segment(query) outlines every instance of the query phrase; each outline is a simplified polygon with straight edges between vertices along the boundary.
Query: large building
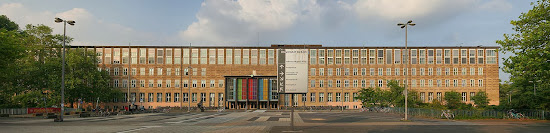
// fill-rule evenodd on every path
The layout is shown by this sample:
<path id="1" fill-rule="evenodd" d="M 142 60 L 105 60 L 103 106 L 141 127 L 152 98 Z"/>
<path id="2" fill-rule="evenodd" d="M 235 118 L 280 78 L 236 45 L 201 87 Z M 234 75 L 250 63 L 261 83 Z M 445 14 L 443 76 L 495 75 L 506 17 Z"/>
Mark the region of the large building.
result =
<path id="1" fill-rule="evenodd" d="M 145 108 L 195 106 L 201 99 L 205 106 L 216 107 L 222 106 L 232 109 L 255 108 L 274 109 L 294 104 L 300 106 L 345 106 L 349 108 L 356 108 L 361 107 L 361 103 L 353 98 L 361 88 L 376 87 L 387 89 L 386 84 L 388 80 L 397 80 L 401 83 L 407 83 L 409 88 L 418 91 L 422 102 L 430 102 L 435 99 L 442 100 L 445 93 L 453 90 L 461 94 L 463 102 L 471 103 L 470 98 L 480 90 L 487 91 L 491 105 L 499 105 L 498 47 L 408 47 L 409 51 L 402 47 L 324 47 L 320 45 L 273 45 L 269 47 L 233 47 L 225 46 L 215 47 L 195 46 L 191 47 L 159 46 L 76 46 L 72 48 L 84 48 L 95 51 L 99 57 L 98 69 L 109 72 L 113 79 L 112 84 L 115 88 L 120 88 L 125 94 L 125 99 L 114 99 L 112 103 L 106 104 L 106 108 L 121 108 L 132 103 Z M 308 49 L 308 93 L 295 95 L 294 102 L 290 102 L 289 95 L 277 94 L 277 53 L 278 49 Z M 408 56 L 411 60 L 406 68 L 404 60 Z M 409 75 L 406 82 L 404 75 Z"/>

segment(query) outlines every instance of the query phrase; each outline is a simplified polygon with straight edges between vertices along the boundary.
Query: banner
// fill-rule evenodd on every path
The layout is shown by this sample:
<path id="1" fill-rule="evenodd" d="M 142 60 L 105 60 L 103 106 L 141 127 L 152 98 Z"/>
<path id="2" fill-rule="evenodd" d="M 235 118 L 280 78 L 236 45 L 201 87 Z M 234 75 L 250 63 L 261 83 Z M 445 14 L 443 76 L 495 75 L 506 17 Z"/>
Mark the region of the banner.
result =
<path id="1" fill-rule="evenodd" d="M 59 108 L 27 108 L 27 114 L 43 113 L 58 113 L 62 110 Z"/>

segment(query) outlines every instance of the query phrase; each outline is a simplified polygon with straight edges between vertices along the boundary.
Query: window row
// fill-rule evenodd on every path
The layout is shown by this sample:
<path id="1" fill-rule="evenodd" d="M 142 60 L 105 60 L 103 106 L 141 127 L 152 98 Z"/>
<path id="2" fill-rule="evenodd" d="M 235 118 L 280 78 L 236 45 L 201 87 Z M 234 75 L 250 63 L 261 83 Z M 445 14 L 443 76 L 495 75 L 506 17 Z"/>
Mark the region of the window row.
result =
<path id="1" fill-rule="evenodd" d="M 99 58 L 99 63 L 110 64 L 181 64 L 275 64 L 276 49 L 237 49 L 215 48 L 144 48 L 107 48 L 97 48 L 96 53 Z M 309 49 L 310 64 L 402 64 L 410 60 L 410 64 L 497 64 L 497 53 L 496 49 L 410 49 L 410 53 L 407 49 Z"/>
<path id="2" fill-rule="evenodd" d="M 345 77 L 350 75 L 355 76 L 385 76 L 383 75 L 389 76 L 394 75 L 396 76 L 409 74 L 414 76 L 418 75 L 423 76 L 430 76 L 434 75 L 434 68 L 411 68 L 411 70 L 409 73 L 407 68 L 369 68 L 367 72 L 367 68 L 310 68 L 309 72 L 309 76 L 323 76 L 327 75 L 328 76 L 334 76 L 332 75 L 340 76 L 344 75 Z M 435 75 L 441 76 L 442 75 L 476 75 L 476 68 L 472 67 L 468 68 L 462 68 L 460 69 L 456 67 L 454 68 L 435 68 Z M 477 75 L 484 75 L 483 67 L 477 67 Z"/>
<path id="3" fill-rule="evenodd" d="M 420 92 L 419 94 L 420 96 L 420 101 L 423 102 L 429 102 L 429 103 L 433 102 L 434 98 L 434 92 Z M 466 102 L 471 101 L 469 102 L 473 102 L 475 101 L 471 98 L 475 96 L 476 92 L 469 92 L 469 98 L 468 97 L 468 92 L 461 92 L 461 100 L 462 102 Z M 436 92 L 436 99 L 434 100 L 442 101 L 443 99 L 442 94 L 445 94 L 441 92 Z M 426 98 L 426 93 L 427 93 L 427 97 Z"/>
<path id="4" fill-rule="evenodd" d="M 180 76 L 180 74 L 187 75 L 193 74 L 191 75 L 196 76 L 197 76 L 199 68 L 183 68 L 183 73 L 180 68 L 145 68 L 141 67 L 139 68 L 131 68 L 130 73 L 132 75 L 137 75 L 139 71 L 139 76 L 147 76 L 145 75 L 154 76 L 160 76 L 164 75 L 169 76 L 173 75 Z M 112 68 L 107 67 L 103 69 L 103 68 L 98 67 L 99 72 L 100 71 L 104 71 L 103 70 L 110 75 L 116 76 L 121 75 L 125 76 L 129 74 L 128 68 L 121 68 L 115 67 L 111 69 Z M 206 68 L 200 68 L 200 76 L 206 76 L 207 70 Z M 191 69 L 192 73 L 190 71 Z"/>
<path id="5" fill-rule="evenodd" d="M 188 93 L 182 93 L 181 97 L 179 93 L 146 93 L 139 93 L 139 97 L 136 97 L 136 93 L 130 93 L 130 97 L 129 99 L 127 93 L 124 93 L 124 98 L 120 101 L 117 98 L 113 99 L 113 102 L 126 102 L 129 100 L 132 102 L 141 102 L 139 103 L 148 102 L 188 102 L 190 98 L 192 102 L 198 102 L 196 101 L 200 100 L 203 102 L 207 102 L 207 98 L 210 106 L 214 106 L 214 104 L 217 100 L 218 104 L 219 105 L 223 105 L 224 95 L 223 93 L 218 93 L 217 97 L 215 93 L 209 93 L 209 95 L 206 94 L 208 93 L 191 93 L 191 97 L 190 97 L 189 97 Z M 198 97 L 198 94 L 200 94 L 200 97 Z"/>
<path id="6" fill-rule="evenodd" d="M 353 80 L 310 80 L 310 87 L 313 88 L 317 87 L 319 88 L 328 87 L 333 88 L 331 87 L 342 88 L 340 87 L 349 88 L 358 88 L 377 87 L 384 88 L 389 81 L 387 79 L 384 83 L 384 80 L 364 80 L 357 79 Z M 415 88 L 416 87 L 483 87 L 483 79 L 478 79 L 477 81 L 473 79 L 468 80 L 464 79 L 460 80 L 456 79 L 453 80 L 447 79 L 440 80 L 442 79 L 435 80 L 431 79 L 427 80 L 423 79 L 418 80 L 414 79 L 412 80 L 407 80 L 412 83 L 407 83 L 411 87 Z M 397 82 L 403 85 L 408 81 L 406 80 L 397 80 Z"/>
<path id="7" fill-rule="evenodd" d="M 179 81 L 181 80 L 139 80 L 138 84 L 138 80 L 132 79 L 128 84 L 128 80 L 126 79 L 118 80 L 120 79 L 114 79 L 113 82 L 112 86 L 116 88 L 120 87 L 125 88 L 127 88 L 129 84 L 130 85 L 131 88 L 141 87 L 141 88 L 145 87 L 154 88 L 169 88 L 174 87 L 176 88 L 181 87 L 185 87 L 185 88 L 189 87 L 198 88 L 198 87 L 203 88 L 213 88 L 217 87 L 220 88 L 224 87 L 224 80 L 218 80 L 217 84 L 216 85 L 216 80 L 208 80 L 210 81 L 204 80 L 182 80 L 182 82 Z M 182 84 L 184 86 L 179 86 Z M 191 81 L 191 83 L 188 82 Z"/>

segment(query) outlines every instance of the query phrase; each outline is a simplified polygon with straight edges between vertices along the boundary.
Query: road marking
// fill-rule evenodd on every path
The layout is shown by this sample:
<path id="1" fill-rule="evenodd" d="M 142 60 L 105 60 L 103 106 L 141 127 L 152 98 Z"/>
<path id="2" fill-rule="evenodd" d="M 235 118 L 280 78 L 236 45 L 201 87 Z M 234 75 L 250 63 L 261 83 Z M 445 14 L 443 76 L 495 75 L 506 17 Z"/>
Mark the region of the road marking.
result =
<path id="1" fill-rule="evenodd" d="M 181 123 L 185 122 L 190 121 L 201 119 L 203 119 L 209 117 L 213 117 L 219 114 L 211 114 L 213 115 L 204 116 L 191 119 L 184 120 L 182 121 L 170 122 L 166 122 L 164 123 L 169 123 L 174 124 Z"/>
<path id="2" fill-rule="evenodd" d="M 134 132 L 145 129 L 157 127 L 162 127 L 160 126 L 142 126 L 142 127 L 134 129 L 128 130 L 117 132 L 118 133 L 123 133 Z"/>

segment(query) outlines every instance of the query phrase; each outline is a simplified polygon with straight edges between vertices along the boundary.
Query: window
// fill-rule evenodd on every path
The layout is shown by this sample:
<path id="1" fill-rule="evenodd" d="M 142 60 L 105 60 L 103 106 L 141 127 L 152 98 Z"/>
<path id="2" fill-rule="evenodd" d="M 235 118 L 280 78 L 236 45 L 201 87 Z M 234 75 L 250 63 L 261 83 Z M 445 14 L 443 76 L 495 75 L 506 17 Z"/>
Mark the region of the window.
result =
<path id="1" fill-rule="evenodd" d="M 154 68 L 149 68 L 149 75 L 152 76 L 154 75 Z"/>
<path id="2" fill-rule="evenodd" d="M 232 58 L 233 60 L 233 53 L 232 49 L 226 49 L 225 53 L 226 55 L 225 60 L 227 61 L 224 63 L 228 64 L 232 64 L 233 62 Z M 271 49 L 270 52 L 273 52 Z"/>
<path id="3" fill-rule="evenodd" d="M 333 68 L 328 68 L 328 71 L 327 69 L 328 76 L 332 76 L 333 74 Z"/>
<path id="4" fill-rule="evenodd" d="M 319 83 L 319 87 L 322 87 L 320 88 L 324 87 L 324 80 L 320 80 Z"/>
<path id="5" fill-rule="evenodd" d="M 377 55 L 378 59 L 378 63 L 377 61 L 378 64 L 383 64 L 384 60 L 384 52 L 383 54 L 384 50 L 378 50 L 378 57 Z"/>
<path id="6" fill-rule="evenodd" d="M 467 69 L 466 68 L 462 68 L 462 72 L 461 70 L 462 75 L 466 75 Z"/>
<path id="7" fill-rule="evenodd" d="M 215 80 L 210 80 L 210 88 L 211 88 L 215 87 Z"/>
<path id="8" fill-rule="evenodd" d="M 157 93 L 157 101 L 155 102 L 162 102 L 162 93 Z"/>
<path id="9" fill-rule="evenodd" d="M 234 60 L 234 64 L 241 64 L 241 50 L 239 49 L 235 49 L 235 54 L 234 52 L 235 55 Z"/>
<path id="10" fill-rule="evenodd" d="M 425 68 L 420 68 L 420 73 L 419 71 L 420 75 L 420 76 L 424 76 L 425 74 Z"/>
<path id="11" fill-rule="evenodd" d="M 117 87 L 119 87 L 119 81 L 120 80 L 116 79 L 114 81 L 114 85 L 115 89 Z"/>
<path id="12" fill-rule="evenodd" d="M 274 64 L 274 56 L 275 54 L 273 49 L 269 49 L 268 52 L 268 63 L 269 65 Z"/>
<path id="13" fill-rule="evenodd" d="M 440 76 L 442 72 L 441 73 L 441 68 L 437 68 L 437 75 Z"/>
<path id="14" fill-rule="evenodd" d="M 437 100 L 440 101 L 442 100 L 442 96 L 441 98 L 442 94 L 441 92 L 437 92 Z"/>
<path id="15" fill-rule="evenodd" d="M 465 87 L 466 85 L 466 80 L 463 79 L 462 82 L 462 87 Z"/>
<path id="16" fill-rule="evenodd" d="M 462 102 L 466 102 L 467 100 L 466 94 L 468 94 L 466 92 L 462 92 Z"/>
<path id="17" fill-rule="evenodd" d="M 361 68 L 361 75 L 364 76 L 366 75 L 366 68 Z"/>
<path id="18" fill-rule="evenodd" d="M 453 87 L 458 87 L 458 80 L 454 79 L 456 80 L 453 80 Z"/>
<path id="19" fill-rule="evenodd" d="M 336 80 L 336 87 L 340 88 L 341 86 L 341 81 L 340 80 Z"/>
<path id="20" fill-rule="evenodd" d="M 386 68 L 386 75 L 389 76 L 391 75 L 391 68 Z"/>
<path id="21" fill-rule="evenodd" d="M 256 49 L 251 49 L 250 58 L 251 56 L 251 62 L 250 60 L 251 64 L 255 65 L 258 64 L 258 50 Z"/>
<path id="22" fill-rule="evenodd" d="M 311 64 L 317 64 L 317 50 L 315 49 L 310 49 L 310 53 L 309 51 L 310 57 L 310 61 L 309 59 L 310 63 Z"/>
<path id="23" fill-rule="evenodd" d="M 336 70 L 336 75 L 339 76 L 341 75 L 341 71 L 340 68 L 336 68 L 335 72 Z"/>
<path id="24" fill-rule="evenodd" d="M 441 81 L 442 82 L 441 80 L 437 80 L 437 87 L 441 87 L 441 83 L 442 85 Z"/>
<path id="25" fill-rule="evenodd" d="M 400 69 L 399 68 L 395 68 L 395 74 L 396 76 L 400 75 Z"/>
<path id="26" fill-rule="evenodd" d="M 126 75 L 124 76 L 128 75 L 128 68 L 123 68 L 123 75 Z"/>
<path id="27" fill-rule="evenodd" d="M 209 103 L 210 107 L 213 107 L 215 102 L 215 93 L 210 93 L 209 99 Z"/>
<path id="28" fill-rule="evenodd" d="M 311 87 L 313 87 L 311 88 L 315 87 L 315 80 L 311 80 L 310 83 L 311 81 L 310 86 Z"/>
<path id="29" fill-rule="evenodd" d="M 349 80 L 344 80 L 344 87 L 347 88 L 348 88 L 350 84 Z"/>
<path id="30" fill-rule="evenodd" d="M 242 58 L 243 58 L 242 61 L 243 64 L 249 64 L 249 49 L 243 49 Z"/>
<path id="31" fill-rule="evenodd" d="M 416 87 L 416 80 L 412 79 L 414 80 L 411 80 L 411 87 Z"/>
<path id="32" fill-rule="evenodd" d="M 163 73 L 163 68 L 157 68 L 157 75 L 162 75 Z"/>
<path id="33" fill-rule="evenodd" d="M 149 87 L 154 87 L 154 80 L 149 80 Z"/>
<path id="34" fill-rule="evenodd" d="M 358 86 L 358 80 L 353 80 L 353 88 L 357 88 Z"/>
<path id="35" fill-rule="evenodd" d="M 354 97 L 358 97 L 358 93 L 353 93 L 353 97 L 351 98 L 353 98 L 353 102 L 358 102 L 359 100 Z"/>
<path id="36" fill-rule="evenodd" d="M 383 80 L 378 80 L 378 87 L 383 87 Z"/>
<path id="37" fill-rule="evenodd" d="M 166 94 L 166 98 L 165 102 L 171 102 L 171 93 L 166 93 L 165 96 Z"/>
<path id="38" fill-rule="evenodd" d="M 201 93 L 201 101 L 206 102 L 206 93 Z"/>
<path id="39" fill-rule="evenodd" d="M 416 74 L 416 68 L 412 68 L 411 71 L 411 75 L 415 76 Z"/>
<path id="40" fill-rule="evenodd" d="M 475 61 L 476 53 L 474 49 L 470 49 L 472 50 L 469 50 L 470 64 L 475 64 Z"/>
<path id="41" fill-rule="evenodd" d="M 187 102 L 189 99 L 188 93 L 184 93 L 182 94 L 183 96 L 183 102 Z"/>
<path id="42" fill-rule="evenodd" d="M 154 96 L 154 94 L 152 93 L 148 93 L 148 101 L 146 102 L 153 102 Z"/>
<path id="43" fill-rule="evenodd" d="M 302 98 L 301 96 L 302 100 L 302 102 L 306 102 L 307 100 L 307 95 L 306 94 L 302 94 Z"/>
<path id="44" fill-rule="evenodd" d="M 428 68 L 428 74 L 429 76 L 433 75 L 433 68 Z"/>
<path id="45" fill-rule="evenodd" d="M 393 64 L 392 59 L 392 50 L 391 49 L 387 49 L 386 52 L 386 64 Z"/>
<path id="46" fill-rule="evenodd" d="M 186 80 L 183 80 L 183 87 L 188 87 L 188 82 L 190 81 Z"/>
<path id="47" fill-rule="evenodd" d="M 319 74 L 320 76 L 324 76 L 324 68 L 319 68 Z"/>
<path id="48" fill-rule="evenodd" d="M 315 97 L 316 93 L 312 92 L 314 93 L 310 93 L 310 100 L 311 102 L 315 102 L 316 100 L 316 95 Z"/>
<path id="49" fill-rule="evenodd" d="M 487 65 L 488 64 L 495 64 L 497 63 L 496 50 L 492 49 L 490 49 L 486 50 Z"/>
<path id="50" fill-rule="evenodd" d="M 201 80 L 201 88 L 205 88 L 206 86 L 206 80 Z"/>
<path id="51" fill-rule="evenodd" d="M 145 87 L 145 80 L 140 80 L 140 87 Z"/>
<path id="52" fill-rule="evenodd" d="M 475 85 L 475 80 L 471 79 L 470 82 L 470 87 L 474 87 Z"/>
<path id="53" fill-rule="evenodd" d="M 425 92 L 420 92 L 420 98 L 421 102 L 425 102 Z"/>
<path id="54" fill-rule="evenodd" d="M 374 68 L 370 68 L 370 75 L 373 76 L 374 76 Z"/>
<path id="55" fill-rule="evenodd" d="M 425 60 L 426 54 L 426 50 L 422 49 L 420 49 L 419 52 L 419 64 L 425 64 L 426 62 L 426 58 Z"/>
<path id="56" fill-rule="evenodd" d="M 197 93 L 192 93 L 192 102 L 197 102 Z"/>
<path id="57" fill-rule="evenodd" d="M 411 50 L 411 64 L 417 64 L 417 51 L 418 50 L 415 49 Z"/>
<path id="58" fill-rule="evenodd" d="M 310 71 L 310 76 L 315 76 L 316 70 L 315 72 L 315 68 L 311 68 Z"/>
<path id="59" fill-rule="evenodd" d="M 378 76 L 383 76 L 383 68 L 378 68 Z"/>
<path id="60" fill-rule="evenodd" d="M 330 64 L 334 64 L 333 58 L 334 52 L 334 50 L 330 49 L 328 49 L 327 52 L 327 64 L 332 65 Z"/>
<path id="61" fill-rule="evenodd" d="M 395 49 L 394 52 L 395 50 L 394 56 L 395 60 L 394 61 L 395 64 L 401 64 L 401 57 L 402 57 L 400 49 Z"/>
<path id="62" fill-rule="evenodd" d="M 444 63 L 446 64 L 450 64 L 451 62 L 451 51 L 449 49 L 445 49 L 444 51 L 444 55 L 445 59 L 444 57 Z"/>
<path id="63" fill-rule="evenodd" d="M 458 68 L 453 68 L 453 75 L 458 75 Z"/>
<path id="64" fill-rule="evenodd" d="M 136 87 L 136 81 L 137 80 L 133 79 L 131 81 L 131 87 L 134 88 Z"/>
<path id="65" fill-rule="evenodd" d="M 358 68 L 353 68 L 353 74 L 354 76 L 358 75 Z"/>
<path id="66" fill-rule="evenodd" d="M 179 102 L 180 96 L 179 94 L 181 93 L 174 93 L 174 102 Z"/>
<path id="67" fill-rule="evenodd" d="M 318 52 L 319 56 L 318 54 L 319 58 L 319 64 L 325 64 L 325 50 L 324 49 L 320 49 Z"/>
<path id="68" fill-rule="evenodd" d="M 428 81 L 428 87 L 433 87 L 433 81 L 434 80 L 430 79 Z"/>
<path id="69" fill-rule="evenodd" d="M 433 100 L 433 92 L 429 92 L 428 95 L 428 102 L 432 102 Z"/>
<path id="70" fill-rule="evenodd" d="M 375 64 L 376 60 L 376 50 L 370 49 L 369 52 L 369 64 Z"/>
<path id="71" fill-rule="evenodd" d="M 185 64 L 187 64 L 196 63 L 192 61 L 196 61 L 196 57 L 198 57 L 194 55 L 196 53 L 193 53 L 193 55 L 192 56 L 191 52 L 195 52 L 193 51 L 195 50 L 191 50 L 187 48 L 184 48 L 182 53 L 183 57 L 182 63 Z M 191 60 L 190 57 L 193 57 Z"/>
<path id="72" fill-rule="evenodd" d="M 361 81 L 361 86 L 362 88 L 366 88 L 366 81 L 367 80 L 363 79 Z"/>
<path id="73" fill-rule="evenodd" d="M 319 95 L 319 102 L 324 102 L 324 93 L 320 92 Z"/>
<path id="74" fill-rule="evenodd" d="M 224 84 L 224 80 L 219 80 L 218 83 L 218 87 L 222 88 Z"/>
<path id="75" fill-rule="evenodd" d="M 169 68 L 166 68 L 166 75 L 169 76 L 171 75 L 172 71 L 171 70 L 173 69 Z"/>
<path id="76" fill-rule="evenodd" d="M 470 101 L 473 102 L 474 102 L 473 97 L 475 96 L 475 92 L 470 92 Z"/>
<path id="77" fill-rule="evenodd" d="M 349 93 L 347 92 L 345 93 L 344 94 L 344 102 L 349 102 Z"/>
<path id="78" fill-rule="evenodd" d="M 200 64 L 205 64 L 209 63 L 207 61 L 208 56 L 207 58 L 208 54 L 208 50 L 206 48 L 202 48 L 201 50 L 200 48 L 200 54 L 199 52 L 200 56 Z"/>
<path id="79" fill-rule="evenodd" d="M 162 87 L 162 80 L 157 80 L 157 87 Z"/>
<path id="80" fill-rule="evenodd" d="M 114 71 L 114 75 L 116 76 L 119 75 L 119 68 L 117 68 L 115 67 L 113 71 Z"/>
<path id="81" fill-rule="evenodd" d="M 343 69 L 345 70 L 344 75 L 347 76 L 350 74 L 350 69 L 348 68 Z"/>
<path id="82" fill-rule="evenodd" d="M 470 68 L 470 75 L 475 75 L 475 68 L 471 67 L 473 68 Z"/>
<path id="83" fill-rule="evenodd" d="M 484 68 L 480 67 L 478 69 L 478 75 L 483 75 L 483 69 Z"/>
<path id="84" fill-rule="evenodd" d="M 483 80 L 481 79 L 478 80 L 478 85 L 479 87 L 483 87 Z"/>
<path id="85" fill-rule="evenodd" d="M 450 68 L 445 68 L 445 75 L 450 75 Z"/>
<path id="86" fill-rule="evenodd" d="M 328 95 L 328 102 L 332 102 L 332 93 L 331 93 L 326 94 Z"/>
<path id="87" fill-rule="evenodd" d="M 480 49 L 482 50 L 478 50 L 478 64 L 484 64 L 484 50 Z"/>
<path id="88" fill-rule="evenodd" d="M 420 81 L 420 87 L 425 87 L 425 81 L 426 80 L 422 79 Z"/>
<path id="89" fill-rule="evenodd" d="M 332 80 L 328 80 L 328 87 L 333 87 L 333 81 Z"/>
<path id="90" fill-rule="evenodd" d="M 458 59 L 459 55 L 458 54 L 459 50 L 457 49 L 453 49 L 452 52 L 453 64 L 459 64 L 459 57 Z"/>
<path id="91" fill-rule="evenodd" d="M 206 68 L 201 68 L 201 76 L 206 76 Z"/>
<path id="92" fill-rule="evenodd" d="M 437 49 L 436 52 L 436 64 L 441 64 L 442 62 L 442 50 L 441 49 Z"/>
<path id="93" fill-rule="evenodd" d="M 352 51 L 352 58 L 353 56 L 352 60 L 352 64 L 359 64 L 359 57 L 358 59 L 359 55 L 359 50 L 355 49 L 353 50 Z"/>
<path id="94" fill-rule="evenodd" d="M 180 80 L 175 80 L 174 86 L 178 88 L 180 87 L 180 82 L 181 84 Z"/>
<path id="95" fill-rule="evenodd" d="M 335 60 L 336 63 L 334 64 L 342 64 L 342 60 L 341 62 L 342 58 L 341 60 L 342 55 L 342 51 L 339 49 L 338 48 L 335 52 L 336 62 Z"/>
<path id="96" fill-rule="evenodd" d="M 224 64 L 224 50 L 222 49 L 218 49 L 217 52 L 217 62 L 218 60 L 217 64 Z M 265 55 L 264 53 L 264 57 L 265 59 Z M 264 63 L 265 65 L 265 60 Z M 265 51 L 264 52 L 265 54 Z"/>

